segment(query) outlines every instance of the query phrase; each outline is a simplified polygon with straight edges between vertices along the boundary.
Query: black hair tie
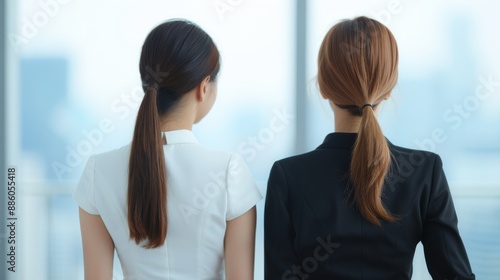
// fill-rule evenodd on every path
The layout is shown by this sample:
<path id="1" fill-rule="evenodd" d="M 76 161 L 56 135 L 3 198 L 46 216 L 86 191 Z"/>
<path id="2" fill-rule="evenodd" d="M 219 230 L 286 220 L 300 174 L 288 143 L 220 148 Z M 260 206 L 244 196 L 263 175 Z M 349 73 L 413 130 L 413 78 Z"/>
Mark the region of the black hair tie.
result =
<path id="1" fill-rule="evenodd" d="M 345 109 L 355 116 L 362 116 L 363 114 L 363 109 L 368 106 L 372 107 L 372 109 L 378 105 L 379 104 L 364 104 L 363 106 L 353 105 L 344 105 L 334 104 L 337 106 L 342 109 Z"/>
<path id="2" fill-rule="evenodd" d="M 361 111 L 363 111 L 364 108 L 368 106 L 373 108 L 374 107 L 373 104 L 365 104 L 361 107 Z"/>

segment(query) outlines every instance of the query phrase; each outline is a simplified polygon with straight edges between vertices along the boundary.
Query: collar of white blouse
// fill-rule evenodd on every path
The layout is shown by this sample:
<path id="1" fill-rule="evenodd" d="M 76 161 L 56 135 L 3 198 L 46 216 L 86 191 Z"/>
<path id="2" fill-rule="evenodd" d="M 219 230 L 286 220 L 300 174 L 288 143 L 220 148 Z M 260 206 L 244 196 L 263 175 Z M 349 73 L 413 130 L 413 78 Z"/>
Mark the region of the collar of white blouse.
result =
<path id="1" fill-rule="evenodd" d="M 166 131 L 162 132 L 162 137 L 165 137 L 168 145 L 172 144 L 193 143 L 198 143 L 196 139 L 191 130 L 174 130 L 172 131 Z"/>

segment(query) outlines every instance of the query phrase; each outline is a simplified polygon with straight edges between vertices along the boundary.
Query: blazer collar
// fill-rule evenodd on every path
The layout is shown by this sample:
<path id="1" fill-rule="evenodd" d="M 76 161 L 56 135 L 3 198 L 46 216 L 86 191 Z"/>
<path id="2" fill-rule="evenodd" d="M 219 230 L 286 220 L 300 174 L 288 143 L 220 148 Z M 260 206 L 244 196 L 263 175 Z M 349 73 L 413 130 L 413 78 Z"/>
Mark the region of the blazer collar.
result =
<path id="1" fill-rule="evenodd" d="M 330 148 L 334 148 L 349 149 L 353 148 L 358 134 L 356 133 L 338 132 L 334 132 L 329 134 L 325 137 L 325 138 L 323 142 L 318 148 L 319 149 Z M 394 145 L 386 138 L 387 141 L 389 145 L 390 146 Z"/>
<path id="2" fill-rule="evenodd" d="M 168 145 L 172 144 L 191 143 L 198 143 L 196 139 L 191 130 L 174 130 L 172 131 L 167 131 L 163 132 L 166 138 L 167 144 Z"/>
<path id="3" fill-rule="evenodd" d="M 318 149 L 327 148 L 352 148 L 357 138 L 357 133 L 351 133 L 335 132 L 327 135 L 324 140 L 322 144 L 318 147 Z"/>

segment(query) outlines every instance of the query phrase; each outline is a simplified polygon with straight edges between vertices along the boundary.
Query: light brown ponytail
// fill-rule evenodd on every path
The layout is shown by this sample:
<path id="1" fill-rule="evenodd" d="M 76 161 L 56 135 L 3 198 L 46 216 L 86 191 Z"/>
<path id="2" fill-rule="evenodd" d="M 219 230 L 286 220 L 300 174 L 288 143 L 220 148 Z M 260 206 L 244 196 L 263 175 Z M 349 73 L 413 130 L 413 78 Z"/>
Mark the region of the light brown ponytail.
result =
<path id="1" fill-rule="evenodd" d="M 370 222 L 376 225 L 380 225 L 382 221 L 392 221 L 396 219 L 384 206 L 382 202 L 382 195 L 385 178 L 389 169 L 391 158 L 389 147 L 377 120 L 374 109 L 381 101 L 389 96 L 396 83 L 398 74 L 397 68 L 398 60 L 398 54 L 396 42 L 391 32 L 383 25 L 377 21 L 364 17 L 359 17 L 354 19 L 341 22 L 332 27 L 323 40 L 318 57 L 318 84 L 321 91 L 332 103 L 339 107 L 347 110 L 353 115 L 361 118 L 357 139 L 354 145 L 351 161 L 349 178 L 354 190 L 354 200 L 362 216 Z"/>
<path id="2" fill-rule="evenodd" d="M 131 154 L 129 163 L 128 200 L 129 213 L 128 220 L 130 235 L 138 243 L 143 240 L 148 240 L 145 248 L 155 248 L 161 246 L 165 241 L 167 229 L 167 212 L 166 169 L 163 148 L 163 142 L 161 137 L 160 118 L 157 108 L 157 101 L 158 89 L 154 86 L 149 86 L 147 90 L 138 112 L 131 148 Z"/>
<path id="3" fill-rule="evenodd" d="M 354 196 L 361 214 L 369 221 L 374 224 L 380 224 L 380 220 L 393 221 L 394 217 L 386 210 L 381 200 L 383 184 L 390 165 L 390 153 L 387 142 L 379 125 L 372 107 L 367 106 L 362 109 L 362 117 L 356 142 L 353 150 L 350 168 L 350 179 L 355 189 Z"/>

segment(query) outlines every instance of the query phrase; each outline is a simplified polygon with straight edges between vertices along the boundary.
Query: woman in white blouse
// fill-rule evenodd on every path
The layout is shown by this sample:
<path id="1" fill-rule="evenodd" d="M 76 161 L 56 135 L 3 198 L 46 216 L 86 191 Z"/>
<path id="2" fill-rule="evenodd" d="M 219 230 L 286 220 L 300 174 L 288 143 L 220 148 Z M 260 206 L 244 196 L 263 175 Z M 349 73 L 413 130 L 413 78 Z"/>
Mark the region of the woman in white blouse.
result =
<path id="1" fill-rule="evenodd" d="M 130 144 L 109 152 L 90 156 L 74 195 L 80 209 L 80 218 L 84 257 L 85 279 L 112 279 L 113 256 L 115 248 L 126 279 L 239 279 L 253 279 L 256 213 L 255 204 L 262 198 L 243 159 L 237 154 L 209 149 L 200 146 L 191 131 L 193 124 L 197 123 L 209 112 L 216 98 L 217 88 L 216 77 L 220 67 L 219 53 L 211 38 L 198 25 L 182 20 L 164 22 L 151 31 L 143 45 L 139 67 L 145 95 L 138 112 L 133 138 Z"/>

